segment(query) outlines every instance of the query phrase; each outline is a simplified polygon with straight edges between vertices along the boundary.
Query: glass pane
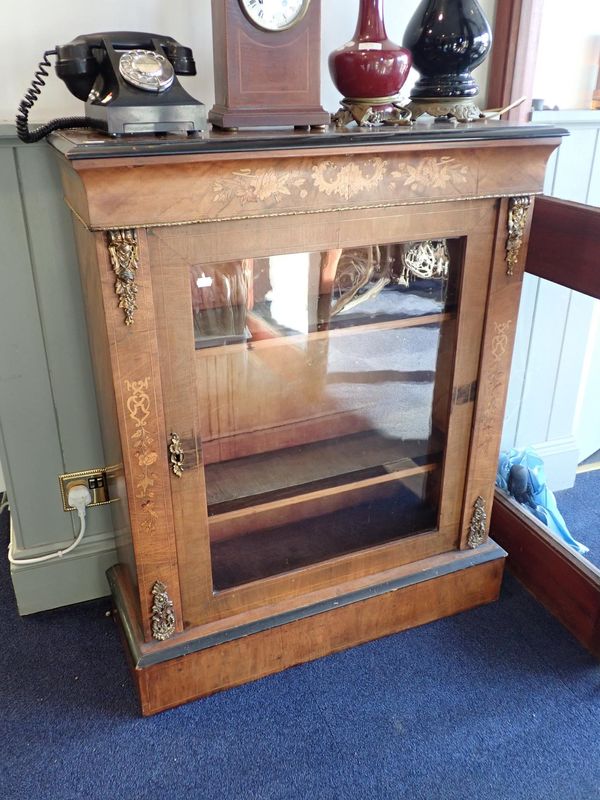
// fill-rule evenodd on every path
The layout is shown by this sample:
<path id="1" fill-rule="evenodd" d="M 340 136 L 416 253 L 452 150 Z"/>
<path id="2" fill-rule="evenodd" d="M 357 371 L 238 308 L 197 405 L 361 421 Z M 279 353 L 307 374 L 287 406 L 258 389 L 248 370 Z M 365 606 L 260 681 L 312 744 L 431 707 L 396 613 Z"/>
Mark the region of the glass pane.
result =
<path id="1" fill-rule="evenodd" d="M 439 492 L 448 416 L 456 324 L 457 290 L 462 253 L 461 239 L 277 255 L 191 268 L 192 299 L 214 586 L 220 590 L 437 527 Z"/>
<path id="2" fill-rule="evenodd" d="M 500 456 L 497 483 L 529 517 L 532 523 L 539 523 L 539 529 L 570 557 L 574 557 L 587 571 L 595 574 L 600 585 L 600 513 L 598 502 L 600 483 L 600 419 L 598 413 L 598 398 L 600 390 L 600 301 L 545 280 L 525 275 Z"/>

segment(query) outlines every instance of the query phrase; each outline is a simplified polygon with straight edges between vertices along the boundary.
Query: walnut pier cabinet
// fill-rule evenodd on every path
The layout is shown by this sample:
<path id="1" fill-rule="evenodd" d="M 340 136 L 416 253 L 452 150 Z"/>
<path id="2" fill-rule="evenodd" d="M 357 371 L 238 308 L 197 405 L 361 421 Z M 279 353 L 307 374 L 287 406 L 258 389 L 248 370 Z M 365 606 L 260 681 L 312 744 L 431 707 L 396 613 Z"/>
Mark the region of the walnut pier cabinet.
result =
<path id="1" fill-rule="evenodd" d="M 532 205 L 542 188 L 546 162 L 564 131 L 491 122 L 450 128 L 439 125 L 325 132 L 214 133 L 209 136 L 109 139 L 92 132 L 63 132 L 50 138 L 60 160 L 65 197 L 73 212 L 120 563 L 109 571 L 109 581 L 145 714 L 150 714 L 348 647 L 496 600 L 506 554 L 487 536 L 505 398 Z"/>

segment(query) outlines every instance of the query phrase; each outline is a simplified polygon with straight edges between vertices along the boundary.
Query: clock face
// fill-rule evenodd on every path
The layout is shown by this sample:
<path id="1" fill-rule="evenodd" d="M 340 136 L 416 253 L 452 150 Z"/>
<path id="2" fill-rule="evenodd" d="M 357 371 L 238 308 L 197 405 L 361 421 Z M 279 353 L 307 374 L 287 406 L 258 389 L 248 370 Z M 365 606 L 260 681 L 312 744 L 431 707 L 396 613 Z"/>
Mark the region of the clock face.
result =
<path id="1" fill-rule="evenodd" d="M 311 0 L 239 0 L 241 6 L 248 17 L 256 26 L 269 31 L 280 31 L 291 27 L 302 19 Z"/>

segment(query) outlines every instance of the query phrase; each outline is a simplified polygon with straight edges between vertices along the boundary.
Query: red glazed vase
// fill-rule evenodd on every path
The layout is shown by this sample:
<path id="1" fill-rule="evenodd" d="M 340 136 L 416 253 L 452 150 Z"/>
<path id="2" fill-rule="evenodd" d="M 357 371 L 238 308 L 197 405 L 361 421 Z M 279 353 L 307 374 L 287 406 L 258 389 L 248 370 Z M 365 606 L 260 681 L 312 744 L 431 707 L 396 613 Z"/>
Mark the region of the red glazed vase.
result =
<path id="1" fill-rule="evenodd" d="M 412 62 L 411 54 L 408 50 L 390 41 L 386 33 L 383 14 L 383 0 L 360 0 L 359 18 L 353 39 L 342 47 L 332 52 L 329 58 L 329 68 L 332 79 L 336 87 L 346 100 L 376 100 L 381 104 L 396 99 L 407 78 Z"/>

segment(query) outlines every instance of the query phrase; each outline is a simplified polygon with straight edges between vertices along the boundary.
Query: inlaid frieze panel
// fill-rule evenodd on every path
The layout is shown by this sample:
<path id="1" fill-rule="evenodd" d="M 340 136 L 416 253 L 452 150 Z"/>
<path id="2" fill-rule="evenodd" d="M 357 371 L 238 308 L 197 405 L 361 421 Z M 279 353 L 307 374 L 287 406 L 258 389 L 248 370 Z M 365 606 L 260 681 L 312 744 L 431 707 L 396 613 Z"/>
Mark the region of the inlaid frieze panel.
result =
<path id="1" fill-rule="evenodd" d="M 371 153 L 299 155 L 282 158 L 233 158 L 217 162 L 205 161 L 181 164 L 155 164 L 150 168 L 143 166 L 125 166 L 118 169 L 89 170 L 82 174 L 86 183 L 88 204 L 86 224 L 93 229 L 108 229 L 117 217 L 121 227 L 151 227 L 285 215 L 298 215 L 357 208 L 381 208 L 425 202 L 443 202 L 515 195 L 515 182 L 524 194 L 538 194 L 542 188 L 543 162 L 532 158 L 527 148 L 511 147 L 509 170 L 496 159 L 487 158 L 486 151 L 458 148 L 436 151 L 435 155 L 422 150 L 380 149 Z"/>

